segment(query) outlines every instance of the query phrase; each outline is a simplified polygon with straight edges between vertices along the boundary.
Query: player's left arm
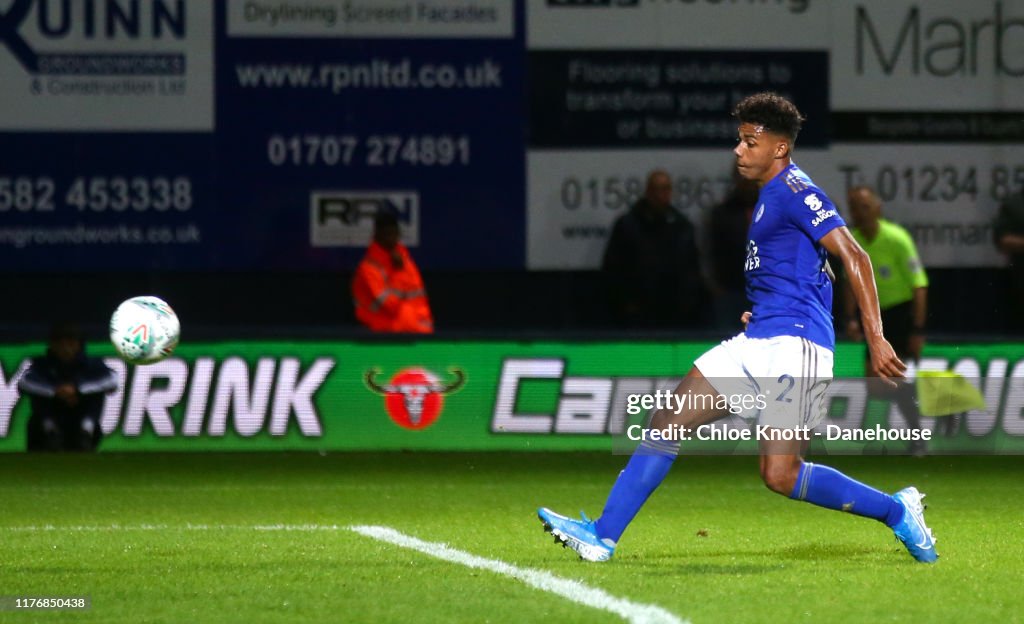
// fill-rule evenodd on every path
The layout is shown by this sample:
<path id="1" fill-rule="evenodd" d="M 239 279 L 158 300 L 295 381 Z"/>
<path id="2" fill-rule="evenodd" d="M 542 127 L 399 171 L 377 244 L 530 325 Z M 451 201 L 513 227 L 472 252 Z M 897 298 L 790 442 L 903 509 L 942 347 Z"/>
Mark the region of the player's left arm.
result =
<path id="1" fill-rule="evenodd" d="M 861 314 L 861 324 L 871 355 L 871 365 L 874 373 L 885 380 L 891 377 L 903 377 L 906 366 L 897 356 L 889 342 L 884 338 L 876 287 L 872 266 L 868 255 L 855 240 L 845 226 L 839 226 L 831 230 L 818 240 L 831 255 L 839 258 L 846 274 Z"/>

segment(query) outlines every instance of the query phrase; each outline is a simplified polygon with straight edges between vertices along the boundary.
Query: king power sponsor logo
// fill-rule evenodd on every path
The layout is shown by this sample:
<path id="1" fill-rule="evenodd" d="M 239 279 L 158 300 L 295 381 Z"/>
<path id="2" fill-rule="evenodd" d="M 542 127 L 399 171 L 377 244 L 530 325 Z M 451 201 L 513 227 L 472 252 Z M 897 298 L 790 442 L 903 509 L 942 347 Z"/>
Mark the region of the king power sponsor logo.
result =
<path id="1" fill-rule="evenodd" d="M 304 367 L 296 357 L 262 357 L 251 364 L 240 357 L 229 357 L 220 362 L 211 357 L 200 357 L 190 364 L 181 358 L 170 358 L 151 365 L 131 367 L 118 358 L 105 358 L 105 362 L 119 377 L 118 389 L 107 395 L 101 423 L 104 434 L 119 433 L 127 437 L 139 436 L 147 425 L 159 437 L 223 437 L 232 433 L 245 437 L 268 433 L 273 436 L 284 436 L 293 425 L 303 437 L 322 437 L 322 417 L 314 399 L 336 364 L 335 358 L 321 357 Z M 12 414 L 20 399 L 17 383 L 31 361 L 25 358 L 12 372 L 0 368 L 0 438 L 7 438 Z M 172 418 L 172 411 L 181 411 L 181 418 Z"/>
<path id="2" fill-rule="evenodd" d="M 623 435 L 628 424 L 627 403 L 630 395 L 652 394 L 658 390 L 673 390 L 681 379 L 672 377 L 614 376 L 571 376 L 566 374 L 567 361 L 559 358 L 508 358 L 503 361 L 491 423 L 493 433 Z M 978 387 L 986 402 L 986 409 L 968 411 L 962 425 L 971 437 L 984 437 L 1000 429 L 1010 436 L 1024 436 L 1024 358 L 1012 362 L 1004 358 L 991 359 L 984 369 L 976 359 L 922 358 L 919 370 L 941 371 L 950 370 L 964 376 Z M 846 429 L 860 429 L 865 423 L 868 404 L 868 390 L 862 379 L 835 379 L 826 392 L 828 416 L 820 426 L 834 425 Z M 523 412 L 518 407 L 525 384 L 537 380 L 556 380 L 559 384 L 558 400 L 552 413 Z M 906 426 L 896 406 L 892 405 L 887 419 L 892 427 Z M 933 426 L 937 419 L 925 419 L 924 427 Z M 917 369 L 911 368 L 907 376 L 912 378 Z"/>

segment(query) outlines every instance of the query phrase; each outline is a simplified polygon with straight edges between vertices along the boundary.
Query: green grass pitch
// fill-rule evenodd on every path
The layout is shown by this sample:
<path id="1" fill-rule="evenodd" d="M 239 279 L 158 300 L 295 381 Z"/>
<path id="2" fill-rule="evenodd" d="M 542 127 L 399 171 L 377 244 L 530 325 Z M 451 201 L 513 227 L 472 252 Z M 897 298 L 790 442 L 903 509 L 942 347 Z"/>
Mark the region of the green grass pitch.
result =
<path id="1" fill-rule="evenodd" d="M 889 492 L 912 483 L 928 494 L 926 516 L 938 539 L 939 562 L 934 567 L 915 563 L 882 524 L 792 501 L 770 493 L 759 481 L 756 457 L 683 457 L 628 531 L 611 563 L 589 564 L 553 544 L 534 514 L 542 504 L 568 514 L 583 508 L 594 516 L 626 458 L 599 454 L 188 454 L 0 457 L 2 475 L 0 596 L 91 596 L 89 611 L 1 611 L 1 622 L 622 622 L 609 612 L 583 606 L 490 571 L 476 570 L 368 538 L 346 529 L 353 525 L 380 525 L 477 555 L 575 580 L 629 601 L 655 605 L 691 622 L 1008 622 L 1024 620 L 1024 486 L 1022 457 L 858 457 L 816 458 Z"/>

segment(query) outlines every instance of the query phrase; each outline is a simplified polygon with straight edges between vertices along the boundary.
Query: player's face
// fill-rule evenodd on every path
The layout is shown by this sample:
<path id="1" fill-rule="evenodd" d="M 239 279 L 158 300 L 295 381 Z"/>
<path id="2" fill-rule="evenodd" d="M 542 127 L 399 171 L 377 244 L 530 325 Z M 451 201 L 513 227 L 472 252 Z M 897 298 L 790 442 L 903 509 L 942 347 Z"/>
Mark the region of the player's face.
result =
<path id="1" fill-rule="evenodd" d="M 749 123 L 741 123 L 738 129 L 738 142 L 734 151 L 739 175 L 746 179 L 756 181 L 762 184 L 768 182 L 777 172 L 774 168 L 777 164 L 780 155 L 785 153 L 785 139 L 759 126 Z"/>

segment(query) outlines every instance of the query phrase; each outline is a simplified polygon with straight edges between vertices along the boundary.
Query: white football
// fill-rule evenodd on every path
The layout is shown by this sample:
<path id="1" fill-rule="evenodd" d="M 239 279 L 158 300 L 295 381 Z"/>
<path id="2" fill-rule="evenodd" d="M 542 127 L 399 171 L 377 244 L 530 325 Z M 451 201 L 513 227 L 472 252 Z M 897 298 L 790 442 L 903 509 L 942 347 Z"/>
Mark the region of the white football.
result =
<path id="1" fill-rule="evenodd" d="M 109 327 L 111 340 L 115 348 L 122 358 L 132 364 L 150 364 L 163 359 L 170 355 L 178 343 L 180 335 L 180 324 L 177 315 L 167 303 L 155 296 L 138 296 L 129 299 L 120 304 L 112 316 Z"/>

